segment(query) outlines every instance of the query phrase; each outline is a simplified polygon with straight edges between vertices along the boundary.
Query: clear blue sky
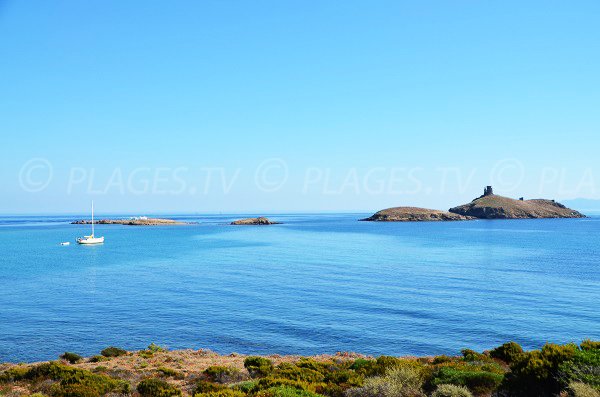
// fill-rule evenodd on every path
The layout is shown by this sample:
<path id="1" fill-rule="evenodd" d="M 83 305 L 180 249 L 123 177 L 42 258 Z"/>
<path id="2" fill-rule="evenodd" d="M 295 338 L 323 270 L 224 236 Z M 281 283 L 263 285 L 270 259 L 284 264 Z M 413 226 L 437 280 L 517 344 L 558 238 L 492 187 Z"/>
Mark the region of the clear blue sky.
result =
<path id="1" fill-rule="evenodd" d="M 558 198 L 600 198 L 600 1 L 508 1 L 500 2 L 448 1 L 314 1 L 0 1 L 0 174 L 3 186 L 0 198 L 0 213 L 85 212 L 92 197 L 100 211 L 159 212 L 374 210 L 397 205 L 415 205 L 445 209 L 480 195 L 484 185 L 494 182 L 498 193 L 515 196 Z M 218 170 L 209 183 L 203 166 L 222 170 L 228 188 L 222 187 Z M 28 171 L 27 164 L 43 165 Z"/>

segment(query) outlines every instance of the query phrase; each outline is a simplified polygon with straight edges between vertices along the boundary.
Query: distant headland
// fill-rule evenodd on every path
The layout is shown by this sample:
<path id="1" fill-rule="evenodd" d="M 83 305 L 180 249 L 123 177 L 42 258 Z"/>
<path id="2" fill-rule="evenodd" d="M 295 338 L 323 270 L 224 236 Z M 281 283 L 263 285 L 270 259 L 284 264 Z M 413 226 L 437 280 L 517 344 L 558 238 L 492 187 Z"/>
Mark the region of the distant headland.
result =
<path id="1" fill-rule="evenodd" d="M 484 194 L 469 203 L 455 207 L 445 211 L 415 207 L 396 207 L 382 210 L 369 217 L 361 220 L 366 221 L 386 221 L 391 222 L 414 221 L 450 221 L 480 219 L 524 219 L 547 218 L 584 218 L 584 215 L 553 200 L 541 199 L 524 200 L 524 198 L 514 199 L 494 194 L 492 186 L 487 186 L 484 190 Z"/>

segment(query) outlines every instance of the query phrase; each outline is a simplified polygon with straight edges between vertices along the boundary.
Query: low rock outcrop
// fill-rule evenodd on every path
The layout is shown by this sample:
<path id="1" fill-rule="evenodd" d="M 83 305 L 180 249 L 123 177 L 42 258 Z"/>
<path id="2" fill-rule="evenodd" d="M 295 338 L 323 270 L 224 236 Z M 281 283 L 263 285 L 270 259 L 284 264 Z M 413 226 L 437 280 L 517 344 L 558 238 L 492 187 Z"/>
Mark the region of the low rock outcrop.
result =
<path id="1" fill-rule="evenodd" d="M 173 225 L 183 225 L 188 223 L 173 220 L 169 219 L 155 218 L 145 218 L 141 219 L 103 219 L 94 221 L 95 224 L 109 225 L 112 224 L 124 225 L 143 226 Z M 79 220 L 71 222 L 71 224 L 91 224 L 91 220 Z"/>
<path id="2" fill-rule="evenodd" d="M 258 217 L 254 218 L 247 218 L 241 219 L 231 222 L 231 225 L 268 225 L 279 224 L 278 222 L 274 222 L 265 217 Z"/>
<path id="3" fill-rule="evenodd" d="M 382 210 L 369 217 L 361 220 L 365 221 L 404 222 L 421 221 L 461 221 L 468 220 L 473 218 L 469 216 L 465 216 L 444 211 L 414 207 L 396 207 Z"/>

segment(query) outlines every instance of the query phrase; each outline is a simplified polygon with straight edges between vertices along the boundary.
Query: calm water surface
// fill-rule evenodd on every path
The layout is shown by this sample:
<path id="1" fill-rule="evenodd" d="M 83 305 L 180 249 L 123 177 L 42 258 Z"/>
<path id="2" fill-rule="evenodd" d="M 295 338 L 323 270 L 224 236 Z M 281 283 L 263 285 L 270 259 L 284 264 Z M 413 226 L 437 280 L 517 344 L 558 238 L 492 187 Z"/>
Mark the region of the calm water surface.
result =
<path id="1" fill-rule="evenodd" d="M 91 355 L 109 345 L 138 350 L 153 342 L 173 348 L 208 348 L 218 352 L 308 354 L 356 351 L 372 354 L 420 355 L 455 353 L 464 346 L 482 350 L 512 339 L 532 349 L 547 341 L 564 342 L 600 337 L 600 219 L 483 221 L 438 223 L 372 223 L 355 221 L 368 214 L 312 215 L 275 215 L 271 217 L 285 224 L 263 227 L 226 225 L 236 216 L 179 216 L 200 224 L 187 226 L 140 227 L 109 225 L 97 227 L 97 234 L 107 237 L 102 246 L 78 246 L 73 239 L 89 232 L 89 226 L 67 224 L 74 217 L 0 217 L 0 361 L 28 361 L 53 359 L 66 350 Z M 72 241 L 71 247 L 58 246 L 60 241 Z"/>

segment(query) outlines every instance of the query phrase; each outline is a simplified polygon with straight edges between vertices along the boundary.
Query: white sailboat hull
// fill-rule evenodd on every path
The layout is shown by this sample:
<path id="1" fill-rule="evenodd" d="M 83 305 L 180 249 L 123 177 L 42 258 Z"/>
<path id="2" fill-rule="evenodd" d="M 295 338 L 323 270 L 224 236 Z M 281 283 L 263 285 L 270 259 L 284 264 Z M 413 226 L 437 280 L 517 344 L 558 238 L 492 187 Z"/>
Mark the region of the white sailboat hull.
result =
<path id="1" fill-rule="evenodd" d="M 104 237 L 83 237 L 77 239 L 77 243 L 82 244 L 100 244 L 104 243 Z"/>
<path id="2" fill-rule="evenodd" d="M 76 240 L 78 244 L 87 245 L 100 244 L 104 243 L 104 237 L 95 237 L 94 232 L 94 205 L 92 200 L 91 209 L 91 219 L 92 233 L 89 235 L 78 238 Z"/>

